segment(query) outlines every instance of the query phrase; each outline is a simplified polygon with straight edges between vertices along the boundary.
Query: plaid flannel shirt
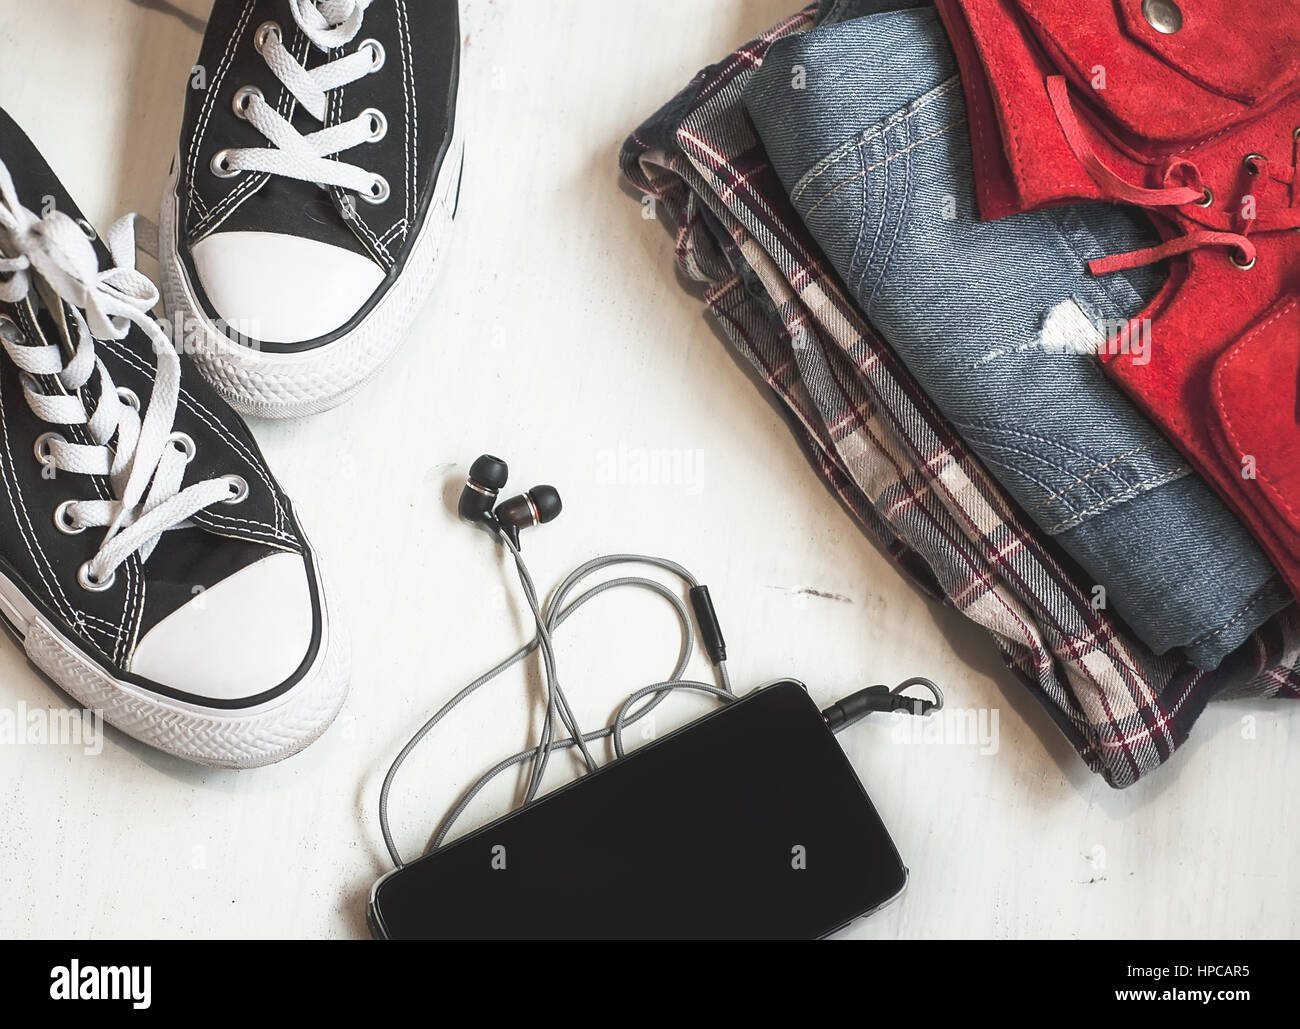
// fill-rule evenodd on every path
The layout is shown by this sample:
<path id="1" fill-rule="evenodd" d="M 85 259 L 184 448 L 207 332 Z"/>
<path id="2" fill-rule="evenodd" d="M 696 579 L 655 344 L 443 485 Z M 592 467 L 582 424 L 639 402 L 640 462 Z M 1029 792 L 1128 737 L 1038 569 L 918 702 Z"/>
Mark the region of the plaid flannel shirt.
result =
<path id="1" fill-rule="evenodd" d="M 1158 658 L 1104 609 L 1094 609 L 1092 585 L 1020 510 L 946 422 L 851 301 L 793 209 L 743 109 L 742 91 L 773 40 L 811 28 L 818 17 L 815 3 L 705 70 L 627 139 L 619 159 L 624 175 L 676 229 L 676 260 L 684 275 L 704 285 L 704 301 L 734 347 L 750 361 L 787 407 L 794 431 L 829 485 L 906 573 L 933 596 L 944 599 L 991 633 L 1009 667 L 1035 694 L 1088 765 L 1114 787 L 1128 786 L 1174 754 L 1209 698 L 1229 696 L 1300 696 L 1300 613 L 1292 604 L 1212 672 L 1200 671 L 1174 653 Z"/>

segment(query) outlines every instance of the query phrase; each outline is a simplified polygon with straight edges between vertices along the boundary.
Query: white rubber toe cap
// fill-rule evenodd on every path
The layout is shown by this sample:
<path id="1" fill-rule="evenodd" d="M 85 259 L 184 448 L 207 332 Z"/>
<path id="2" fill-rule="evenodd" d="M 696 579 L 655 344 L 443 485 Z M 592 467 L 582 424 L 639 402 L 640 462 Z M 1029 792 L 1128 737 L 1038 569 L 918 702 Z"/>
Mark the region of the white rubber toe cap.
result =
<path id="1" fill-rule="evenodd" d="M 385 275 L 378 265 L 364 256 L 315 240 L 270 232 L 234 231 L 210 234 L 193 246 L 191 253 L 198 281 L 215 311 L 230 329 L 249 339 L 270 343 L 301 343 L 335 332 L 359 312 L 382 282 Z"/>
<path id="2" fill-rule="evenodd" d="M 131 665 L 131 672 L 164 686 L 202 698 L 227 701 L 253 697 L 281 685 L 297 671 L 310 649 L 313 631 L 313 607 L 306 567 L 300 555 L 281 552 L 250 565 L 204 591 L 153 627 L 138 643 Z"/>

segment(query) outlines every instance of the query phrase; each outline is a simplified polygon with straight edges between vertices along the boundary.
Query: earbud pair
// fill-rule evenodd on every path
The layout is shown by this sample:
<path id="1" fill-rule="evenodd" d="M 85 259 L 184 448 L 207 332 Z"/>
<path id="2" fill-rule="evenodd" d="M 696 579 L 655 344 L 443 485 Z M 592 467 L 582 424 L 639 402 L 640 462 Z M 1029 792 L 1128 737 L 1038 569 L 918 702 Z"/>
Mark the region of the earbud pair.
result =
<path id="1" fill-rule="evenodd" d="M 458 506 L 459 514 L 462 519 L 495 531 L 504 530 L 518 548 L 520 530 L 553 521 L 562 511 L 562 502 L 557 490 L 550 485 L 539 485 L 526 492 L 497 504 L 497 496 L 507 483 L 508 466 L 502 459 L 486 454 L 474 460 Z"/>

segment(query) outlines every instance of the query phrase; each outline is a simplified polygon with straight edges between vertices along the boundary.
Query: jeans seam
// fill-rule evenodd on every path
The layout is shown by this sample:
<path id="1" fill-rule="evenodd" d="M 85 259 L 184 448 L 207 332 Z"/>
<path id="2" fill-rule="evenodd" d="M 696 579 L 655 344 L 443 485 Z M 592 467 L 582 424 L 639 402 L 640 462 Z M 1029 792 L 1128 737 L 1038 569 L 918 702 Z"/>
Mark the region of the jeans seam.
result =
<path id="1" fill-rule="evenodd" d="M 798 200 L 807 190 L 814 180 L 821 177 L 855 149 L 860 149 L 863 143 L 883 135 L 893 126 L 916 116 L 928 106 L 945 96 L 960 83 L 959 77 L 953 76 L 914 102 L 915 106 L 897 121 L 891 116 L 843 141 L 808 169 L 791 191 L 791 200 L 797 204 Z"/>
<path id="2" fill-rule="evenodd" d="M 978 445 L 986 461 L 1031 480 L 1046 492 L 1056 489 L 1055 485 L 1038 477 L 1022 465 L 1012 464 L 995 454 L 985 452 L 1000 450 L 1036 461 L 1054 471 L 1076 480 L 1080 478 L 1074 470 L 1044 454 L 1004 444 L 985 444 Z M 1114 491 L 1105 491 L 1092 484 L 1089 488 L 1095 496 L 1084 501 L 1084 505 L 1104 502 L 1114 495 Z M 1064 508 L 1063 514 L 1076 515 L 1081 506 L 1073 499 L 1063 500 L 1060 506 Z M 1131 484 L 1122 480 L 1123 486 L 1127 489 Z M 1039 506 L 1035 507 L 1027 510 L 1037 511 Z"/>
<path id="3" fill-rule="evenodd" d="M 1037 441 L 1089 462 L 1094 470 L 1103 466 L 1107 459 L 1062 442 L 1058 439 L 1000 423 L 994 422 L 989 419 L 977 418 L 954 424 L 965 432 L 971 429 L 1000 432 L 1022 437 L 1028 440 Z M 1163 441 L 1157 438 L 1148 442 L 1144 447 L 1154 445 Z M 1008 444 L 1007 449 L 1012 449 Z"/>
<path id="4" fill-rule="evenodd" d="M 888 202 L 883 202 L 878 205 L 878 213 L 875 222 L 875 228 L 870 247 L 859 262 L 859 255 L 863 249 L 861 237 L 853 258 L 854 263 L 860 263 L 861 272 L 850 285 L 855 299 L 860 296 L 869 271 L 872 267 L 888 215 Z M 865 219 L 868 195 L 868 156 L 867 137 L 862 137 L 859 150 L 863 171 L 849 180 L 861 178 L 863 182 L 863 228 L 865 236 Z M 869 319 L 871 315 L 870 309 L 864 305 L 863 310 Z M 887 200 L 888 192 L 887 187 L 881 195 Z M 886 187 L 888 179 L 886 171 Z"/>
<path id="5" fill-rule="evenodd" d="M 902 153 L 907 155 L 903 167 L 904 178 L 901 193 L 902 200 L 894 220 L 893 234 L 883 255 L 878 260 L 878 271 L 871 294 L 865 305 L 866 310 L 871 310 L 876 297 L 884 283 L 892 255 L 902 234 L 902 229 L 906 222 L 912 196 L 911 153 L 914 147 L 920 144 L 912 142 L 914 123 L 910 116 L 903 121 L 909 143 Z M 871 178 L 864 179 L 864 192 Z M 932 134 L 925 139 L 934 139 L 936 134 Z M 881 204 L 883 209 L 888 204 Z"/>
<path id="6" fill-rule="evenodd" d="M 1184 645 L 1184 649 L 1194 647 L 1215 640 L 1220 637 L 1239 621 L 1246 617 L 1265 600 L 1267 591 L 1272 591 L 1281 582 L 1275 574 L 1269 578 L 1249 599 L 1241 609 L 1231 618 L 1217 627 L 1208 631 Z"/>
<path id="7" fill-rule="evenodd" d="M 1082 486 L 1091 478 L 1109 469 L 1114 465 L 1153 447 L 1157 443 L 1155 439 L 1145 444 L 1117 456 L 1082 477 L 1076 477 L 1076 482 L 1055 494 L 1046 498 L 1038 504 L 1031 508 L 1030 512 L 1036 511 L 1055 500 L 1060 499 Z"/>
<path id="8" fill-rule="evenodd" d="M 944 126 L 932 133 L 910 144 L 901 150 L 893 153 L 872 165 L 866 167 L 860 172 L 841 181 L 834 187 L 818 199 L 805 213 L 804 218 L 809 217 L 823 203 L 842 187 L 859 178 L 863 177 L 882 166 L 887 165 L 896 159 L 904 156 L 911 150 L 943 134 L 953 128 L 966 122 L 966 117 L 962 116 Z"/>
<path id="9" fill-rule="evenodd" d="M 859 133 L 844 141 L 824 156 L 807 171 L 791 191 L 791 200 L 797 205 L 798 201 L 815 181 L 830 171 L 842 161 L 856 151 L 860 152 L 862 145 L 868 137 L 866 133 Z"/>
<path id="10" fill-rule="evenodd" d="M 1001 440 L 971 444 L 983 451 L 997 448 L 1035 460 L 1074 479 L 1074 483 L 1048 497 L 1026 511 L 1032 515 L 1057 500 L 1071 518 L 1082 517 L 1117 498 L 1130 499 L 1143 487 L 1159 483 L 1163 476 L 1180 477 L 1188 467 L 1181 462 L 1173 468 L 1159 470 L 1146 477 L 1131 481 L 1112 466 L 1159 443 L 1157 439 L 1103 463 L 1082 452 L 1076 451 L 1056 441 L 1040 438 L 1042 442 L 1092 462 L 1095 467 L 1083 475 L 1045 454 L 1015 446 Z M 1011 465 L 991 455 L 985 455 L 986 461 L 1019 473 L 1041 485 L 1046 491 L 1054 488 L 1022 468 Z M 1107 469 L 1123 488 L 1117 490 L 1104 488 L 1086 481 Z M 1091 492 L 1095 498 L 1080 502 L 1067 496 L 1082 485 Z"/>
<path id="11" fill-rule="evenodd" d="M 1191 470 L 1190 465 L 1184 464 L 1170 472 L 1149 478 L 1132 485 L 1126 490 L 1051 527 L 1044 527 L 1044 531 L 1050 535 L 1055 535 L 1078 526 L 1097 514 L 1131 501 L 1135 498 L 1158 487 L 1185 477 Z"/>
<path id="12" fill-rule="evenodd" d="M 863 258 L 863 247 L 867 230 L 869 208 L 866 177 L 864 179 L 858 214 L 858 223 L 853 253 L 850 258 L 848 284 L 855 297 L 859 291 L 861 283 L 865 280 L 866 271 L 869 266 L 869 257 Z M 857 155 L 859 166 L 865 168 L 867 157 L 865 140 L 859 140 L 854 151 Z M 860 267 L 861 275 L 855 274 Z"/>
<path id="13" fill-rule="evenodd" d="M 1052 488 L 1051 484 L 1028 470 L 1021 465 L 1010 464 L 995 455 L 977 451 L 984 462 L 992 467 L 1004 469 L 1008 472 L 1031 481 L 1045 491 Z M 1063 471 L 1060 467 L 1040 455 L 1029 452 L 1023 452 L 1024 456 L 1032 457 L 1054 470 Z M 1070 514 L 1074 513 L 1071 509 Z"/>

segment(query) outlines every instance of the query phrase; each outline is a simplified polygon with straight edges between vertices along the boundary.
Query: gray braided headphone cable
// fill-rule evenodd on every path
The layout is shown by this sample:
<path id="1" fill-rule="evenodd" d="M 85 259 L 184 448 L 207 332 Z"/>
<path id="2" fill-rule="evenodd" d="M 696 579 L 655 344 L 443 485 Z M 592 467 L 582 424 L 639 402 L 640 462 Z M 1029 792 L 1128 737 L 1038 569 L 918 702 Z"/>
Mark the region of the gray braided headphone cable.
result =
<path id="1" fill-rule="evenodd" d="M 379 798 L 380 827 L 388 854 L 397 869 L 405 866 L 394 841 L 388 815 L 388 799 L 397 773 L 417 745 L 455 708 L 478 689 L 540 649 L 546 696 L 546 710 L 537 744 L 500 761 L 478 778 L 462 795 L 435 830 L 425 854 L 442 846 L 456 821 L 484 787 L 502 773 L 531 759 L 532 766 L 521 807 L 536 799 L 551 753 L 577 747 L 588 774 L 599 767 L 587 745 L 611 738 L 617 759 L 626 756 L 621 736 L 626 727 L 646 716 L 674 690 L 684 689 L 707 694 L 727 703 L 736 700 L 724 659 L 715 665 L 720 685 L 681 679 L 694 651 L 695 637 L 691 617 L 681 597 L 658 580 L 636 576 L 624 576 L 600 582 L 568 601 L 569 594 L 587 577 L 618 564 L 642 564 L 660 568 L 682 579 L 691 589 L 700 586 L 698 579 L 683 566 L 666 558 L 624 553 L 602 556 L 583 563 L 564 579 L 544 606 L 540 603 L 534 582 L 517 546 L 504 531 L 497 534 L 513 556 L 521 588 L 533 614 L 537 630 L 534 638 L 456 693 L 421 726 L 400 751 L 385 775 Z M 586 603 L 609 590 L 633 586 L 654 592 L 670 603 L 682 627 L 682 647 L 669 678 L 636 691 L 620 705 L 613 724 L 585 734 L 580 730 L 559 680 L 552 633 Z M 557 720 L 569 735 L 558 736 Z M 631 706 L 645 698 L 646 702 L 634 712 Z"/>

